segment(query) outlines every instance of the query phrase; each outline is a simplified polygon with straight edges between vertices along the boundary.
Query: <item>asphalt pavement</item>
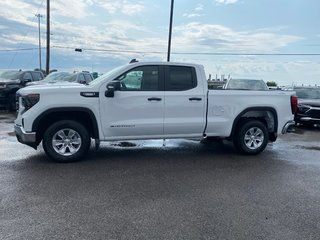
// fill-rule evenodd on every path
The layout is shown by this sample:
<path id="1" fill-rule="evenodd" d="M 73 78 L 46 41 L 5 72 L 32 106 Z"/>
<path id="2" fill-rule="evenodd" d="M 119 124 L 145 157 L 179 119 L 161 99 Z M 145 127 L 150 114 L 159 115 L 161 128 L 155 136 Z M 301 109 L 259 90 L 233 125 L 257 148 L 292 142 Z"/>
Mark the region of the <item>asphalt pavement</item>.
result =
<path id="1" fill-rule="evenodd" d="M 13 133 L 13 115 L 0 112 L 0 239 L 187 239 L 320 239 L 320 129 L 297 128 L 294 132 L 282 136 L 274 143 L 269 145 L 263 153 L 257 156 L 245 156 L 238 154 L 230 143 L 217 143 L 205 144 L 190 140 L 142 141 L 103 143 L 100 150 L 91 149 L 84 161 L 68 164 L 57 164 L 48 159 L 41 147 L 36 151 L 17 142 Z"/>

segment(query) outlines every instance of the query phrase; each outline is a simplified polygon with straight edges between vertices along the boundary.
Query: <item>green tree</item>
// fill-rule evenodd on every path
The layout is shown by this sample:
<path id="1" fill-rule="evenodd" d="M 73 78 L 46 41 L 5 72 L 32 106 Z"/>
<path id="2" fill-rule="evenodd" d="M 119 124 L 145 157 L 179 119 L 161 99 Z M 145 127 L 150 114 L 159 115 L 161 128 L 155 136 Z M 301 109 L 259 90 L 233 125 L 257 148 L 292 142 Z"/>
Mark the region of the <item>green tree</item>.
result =
<path id="1" fill-rule="evenodd" d="M 277 87 L 278 85 L 276 82 L 272 81 L 267 81 L 266 83 L 268 87 Z"/>

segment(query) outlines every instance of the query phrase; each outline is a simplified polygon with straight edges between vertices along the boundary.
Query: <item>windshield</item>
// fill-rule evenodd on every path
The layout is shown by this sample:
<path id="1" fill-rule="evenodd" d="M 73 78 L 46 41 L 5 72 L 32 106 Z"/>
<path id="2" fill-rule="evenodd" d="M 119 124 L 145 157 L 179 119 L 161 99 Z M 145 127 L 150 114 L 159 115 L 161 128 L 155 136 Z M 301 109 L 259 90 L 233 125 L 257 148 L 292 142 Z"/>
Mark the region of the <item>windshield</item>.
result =
<path id="1" fill-rule="evenodd" d="M 116 72 L 122 72 L 120 71 L 128 65 L 124 65 L 119 67 L 118 67 L 114 69 L 113 69 L 110 71 L 95 79 L 88 84 L 91 85 L 96 84 L 102 82 L 106 79 L 113 75 L 114 74 L 118 73 Z"/>
<path id="2" fill-rule="evenodd" d="M 8 79 L 12 80 L 19 79 L 19 75 L 22 73 L 18 71 L 5 71 L 0 74 L 0 78 Z"/>
<path id="3" fill-rule="evenodd" d="M 268 90 L 268 88 L 264 82 L 263 80 L 259 80 L 243 79 L 230 79 L 228 84 L 227 85 L 226 89 L 231 89 L 250 90 Z"/>
<path id="4" fill-rule="evenodd" d="M 307 99 L 320 99 L 320 89 L 318 88 L 310 88 L 306 89 L 294 89 L 296 92 L 296 96 L 297 94 L 298 98 Z"/>
<path id="5" fill-rule="evenodd" d="M 51 82 L 64 81 L 68 81 L 70 82 L 75 81 L 76 77 L 75 76 L 74 78 L 75 74 L 73 74 L 65 72 L 56 72 L 49 74 L 43 81 Z"/>

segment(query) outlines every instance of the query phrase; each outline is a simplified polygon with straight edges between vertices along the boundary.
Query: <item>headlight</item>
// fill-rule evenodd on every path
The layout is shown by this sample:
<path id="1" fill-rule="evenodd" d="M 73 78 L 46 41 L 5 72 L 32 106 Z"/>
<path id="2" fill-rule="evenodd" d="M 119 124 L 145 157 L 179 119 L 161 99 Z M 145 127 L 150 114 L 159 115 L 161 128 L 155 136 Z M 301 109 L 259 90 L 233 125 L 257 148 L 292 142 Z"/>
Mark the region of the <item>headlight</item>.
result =
<path id="1" fill-rule="evenodd" d="M 39 102 L 40 98 L 40 94 L 29 94 L 27 95 L 21 96 L 22 100 L 22 102 L 21 102 L 23 107 L 27 110 L 28 110 L 34 106 L 35 104 Z"/>
<path id="2" fill-rule="evenodd" d="M 6 88 L 6 84 L 1 84 L 0 86 L 0 90 L 2 88 Z"/>

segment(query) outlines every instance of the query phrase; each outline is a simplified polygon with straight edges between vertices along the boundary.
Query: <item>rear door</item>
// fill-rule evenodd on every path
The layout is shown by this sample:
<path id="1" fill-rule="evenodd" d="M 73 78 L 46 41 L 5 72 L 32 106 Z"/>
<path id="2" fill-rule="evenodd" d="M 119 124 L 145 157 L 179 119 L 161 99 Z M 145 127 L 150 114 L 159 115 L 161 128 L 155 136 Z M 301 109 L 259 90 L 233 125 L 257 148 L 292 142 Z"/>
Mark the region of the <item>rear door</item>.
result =
<path id="1" fill-rule="evenodd" d="M 121 91 L 115 91 L 114 97 L 109 97 L 101 96 L 100 101 L 101 116 L 104 134 L 106 136 L 106 140 L 127 139 L 133 139 L 158 138 L 163 135 L 164 101 L 163 67 L 156 65 L 145 65 L 141 66 L 135 67 L 116 78 L 115 81 L 121 81 Z"/>
<path id="2" fill-rule="evenodd" d="M 197 81 L 197 71 L 195 67 L 191 66 L 175 66 L 171 65 L 165 67 L 165 87 L 164 128 L 164 134 L 169 137 L 198 137 L 202 136 L 205 124 L 206 102 L 206 98 L 202 81 Z"/>

